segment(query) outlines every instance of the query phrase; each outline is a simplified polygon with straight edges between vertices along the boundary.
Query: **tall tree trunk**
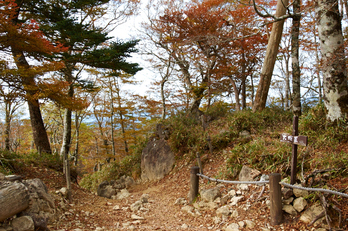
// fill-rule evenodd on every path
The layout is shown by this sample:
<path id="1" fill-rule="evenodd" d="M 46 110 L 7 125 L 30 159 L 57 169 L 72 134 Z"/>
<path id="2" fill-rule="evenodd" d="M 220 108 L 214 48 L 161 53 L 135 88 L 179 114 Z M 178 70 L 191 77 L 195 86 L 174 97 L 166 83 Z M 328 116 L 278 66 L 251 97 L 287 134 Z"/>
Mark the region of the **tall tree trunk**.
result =
<path id="1" fill-rule="evenodd" d="M 165 99 L 166 101 L 165 97 L 164 90 L 164 85 L 166 81 L 163 79 L 162 79 L 160 87 L 161 95 L 162 108 L 162 112 L 161 119 L 164 120 L 166 116 L 166 108 Z"/>
<path id="2" fill-rule="evenodd" d="M 231 76 L 229 76 L 230 81 L 235 92 L 235 98 L 236 104 L 235 109 L 236 111 L 240 111 L 240 107 L 239 92 L 237 86 L 235 82 Z"/>
<path id="3" fill-rule="evenodd" d="M 318 86 L 318 99 L 319 103 L 322 103 L 323 98 L 322 93 L 322 86 L 320 72 L 320 65 L 319 50 L 317 44 L 318 44 L 317 40 L 317 36 L 315 34 L 314 36 L 315 50 L 316 58 L 317 68 L 316 66 L 316 71 Z M 315 27 L 314 29 L 314 35 L 315 33 Z"/>
<path id="4" fill-rule="evenodd" d="M 42 117 L 38 100 L 30 100 L 29 98 L 28 102 L 28 106 L 30 115 L 30 119 L 33 135 L 34 142 L 38 152 L 42 152 L 46 153 L 51 154 L 51 149 L 48 137 L 45 126 L 44 125 Z"/>
<path id="5" fill-rule="evenodd" d="M 35 89 L 36 85 L 35 80 L 35 76 L 30 76 L 30 73 L 29 76 L 21 76 L 21 80 L 23 85 L 26 92 L 26 98 L 28 105 L 33 136 L 33 139 L 38 152 L 40 153 L 43 152 L 51 154 L 51 149 L 47 133 L 43 121 L 38 100 L 35 96 L 37 92 Z M 16 48 L 11 47 L 11 52 L 14 59 L 16 65 L 18 69 L 23 70 L 23 75 L 25 74 L 24 70 L 30 69 L 30 65 L 27 61 L 23 51 L 15 49 Z M 12 21 L 16 24 L 19 19 L 19 9 Z"/>
<path id="6" fill-rule="evenodd" d="M 65 175 L 67 185 L 68 197 L 69 201 L 71 201 L 71 186 L 70 173 L 69 154 L 71 143 L 71 137 L 72 117 L 72 110 L 69 108 L 65 108 L 64 118 L 63 122 L 64 124 L 63 139 L 63 143 L 62 145 L 60 154 L 63 158 L 63 167 Z M 68 91 L 68 95 L 71 99 L 72 98 L 74 94 L 74 89 L 73 85 L 70 80 L 70 84 Z M 73 78 L 68 78 L 71 80 Z"/>
<path id="7" fill-rule="evenodd" d="M 5 132 L 4 130 L 5 138 L 5 150 L 10 151 L 11 147 L 10 148 L 10 143 L 11 125 L 11 116 L 10 112 L 11 108 L 11 102 L 10 102 L 7 100 L 5 100 Z"/>
<path id="8" fill-rule="evenodd" d="M 273 25 L 269 41 L 268 42 L 265 59 L 262 68 L 260 76 L 260 80 L 256 94 L 254 103 L 253 107 L 253 111 L 260 111 L 264 109 L 266 105 L 267 98 L 270 86 L 274 67 L 278 52 L 279 44 L 280 43 L 283 29 L 283 25 L 285 20 L 282 20 L 277 22 L 273 23 Z M 275 17 L 280 17 L 286 14 L 286 7 L 289 1 L 287 0 L 278 0 L 277 5 Z"/>
<path id="9" fill-rule="evenodd" d="M 65 110 L 64 108 L 64 117 L 63 121 L 64 125 L 63 138 L 63 142 L 61 148 L 60 154 L 65 160 L 68 155 L 70 149 L 71 141 L 71 128 L 72 118 L 71 120 L 72 113 L 71 109 L 66 108 Z"/>
<path id="10" fill-rule="evenodd" d="M 327 119 L 331 121 L 335 121 L 348 115 L 348 84 L 346 72 L 345 54 L 344 47 L 344 42 L 342 32 L 341 17 L 338 8 L 338 0 L 316 0 L 316 7 L 318 14 L 317 16 L 319 37 L 323 62 L 322 68 L 323 73 L 324 102 L 327 109 Z"/>
<path id="11" fill-rule="evenodd" d="M 241 84 L 241 88 L 242 102 L 242 110 L 246 109 L 246 78 L 243 77 Z"/>
<path id="12" fill-rule="evenodd" d="M 77 110 L 75 113 L 75 143 L 74 155 L 75 159 L 74 164 L 76 166 L 78 165 L 79 151 L 79 146 L 80 124 L 79 120 L 80 116 L 79 117 Z"/>
<path id="13" fill-rule="evenodd" d="M 244 52 L 242 52 L 242 56 L 243 60 L 241 74 L 242 75 L 241 82 L 241 88 L 242 104 L 242 110 L 246 109 L 246 82 L 247 76 L 245 62 L 246 64 L 245 56 Z"/>
<path id="14" fill-rule="evenodd" d="M 122 135 L 124 142 L 124 146 L 126 154 L 128 155 L 129 150 L 128 148 L 128 144 L 126 136 L 125 128 L 125 124 L 124 122 L 122 108 L 121 99 L 120 94 L 118 89 L 117 93 L 118 103 L 119 112 L 120 122 L 121 127 Z"/>
<path id="15" fill-rule="evenodd" d="M 255 94 L 254 87 L 253 75 L 252 73 L 250 77 L 251 85 L 251 107 L 253 107 L 254 103 L 254 99 L 255 95 L 253 94 Z"/>
<path id="16" fill-rule="evenodd" d="M 293 22 L 291 34 L 291 41 L 292 45 L 291 49 L 292 67 L 293 79 L 292 77 L 293 93 L 292 95 L 293 99 L 292 101 L 293 105 L 292 109 L 294 115 L 299 117 L 301 114 L 301 94 L 300 90 L 301 84 L 301 76 L 299 60 L 299 33 L 301 16 L 300 15 L 300 0 L 294 0 L 293 5 L 293 11 L 295 15 L 293 18 Z"/>
<path id="17" fill-rule="evenodd" d="M 288 110 L 289 110 L 291 102 L 290 103 L 291 99 L 290 84 L 290 78 L 289 61 L 289 57 L 286 55 L 284 55 L 285 69 L 285 109 Z"/>
<path id="18" fill-rule="evenodd" d="M 111 139 L 112 147 L 112 154 L 114 157 L 114 161 L 116 157 L 115 143 L 114 134 L 114 101 L 113 90 L 112 83 L 111 81 L 109 82 L 110 86 L 109 85 L 110 93 L 110 104 L 111 108 L 110 119 Z M 114 83 L 115 85 L 115 77 L 113 77 Z"/>

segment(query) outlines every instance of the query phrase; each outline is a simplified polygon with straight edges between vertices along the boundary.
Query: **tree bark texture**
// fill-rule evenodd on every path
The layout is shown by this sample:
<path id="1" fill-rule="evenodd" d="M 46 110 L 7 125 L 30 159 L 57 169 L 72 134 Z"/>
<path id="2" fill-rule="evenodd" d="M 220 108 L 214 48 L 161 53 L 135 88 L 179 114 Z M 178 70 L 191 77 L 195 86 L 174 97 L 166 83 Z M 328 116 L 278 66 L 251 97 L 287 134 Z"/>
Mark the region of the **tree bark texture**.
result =
<path id="1" fill-rule="evenodd" d="M 254 103 L 253 107 L 253 111 L 261 111 L 265 108 L 268 94 L 271 82 L 274 67 L 278 52 L 279 44 L 281 40 L 284 22 L 286 20 L 283 20 L 273 23 L 271 34 L 269 39 L 264 62 L 262 68 L 260 76 L 260 80 L 256 94 Z M 278 0 L 277 5 L 276 12 L 275 16 L 278 17 L 282 16 L 286 14 L 286 7 L 289 1 L 287 0 Z"/>
<path id="2" fill-rule="evenodd" d="M 338 7 L 338 0 L 317 0 L 316 5 L 318 28 L 322 59 L 323 83 L 324 96 L 323 98 L 327 111 L 327 119 L 331 121 L 335 121 L 348 115 L 348 83 L 347 79 L 345 57 L 343 36 L 342 31 L 341 18 Z"/>
<path id="3" fill-rule="evenodd" d="M 11 147 L 10 148 L 10 143 L 11 125 L 11 116 L 10 114 L 11 102 L 5 100 L 5 105 L 6 109 L 5 114 L 5 129 L 4 133 L 5 137 L 5 150 L 7 150 L 9 151 Z"/>
<path id="4" fill-rule="evenodd" d="M 63 158 L 63 167 L 66 178 L 68 197 L 69 201 L 71 201 L 71 185 L 70 174 L 69 153 L 71 145 L 71 139 L 72 119 L 72 110 L 69 108 L 65 108 L 64 118 L 63 123 L 64 123 L 63 138 L 63 143 L 61 149 L 61 153 L 60 153 Z M 68 96 L 72 98 L 74 94 L 74 88 L 72 83 L 71 83 L 68 90 Z"/>
<path id="5" fill-rule="evenodd" d="M 35 76 L 29 75 L 25 75 L 25 71 L 21 76 L 21 80 L 23 85 L 24 91 L 26 91 L 26 94 L 29 111 L 32 130 L 34 142 L 39 153 L 43 152 L 47 153 L 51 153 L 51 149 L 47 133 L 43 121 L 40 109 L 39 101 L 35 96 L 37 93 L 36 87 Z M 17 48 L 11 47 L 11 52 L 14 59 L 16 65 L 19 70 L 27 70 L 31 67 L 27 61 L 23 51 L 22 51 Z M 18 23 L 19 11 L 18 11 L 13 20 L 14 23 Z"/>
<path id="6" fill-rule="evenodd" d="M 75 157 L 74 164 L 76 166 L 78 166 L 79 150 L 79 139 L 80 131 L 79 133 L 80 129 L 79 131 L 80 127 L 80 123 L 79 120 L 80 116 L 78 114 L 80 113 L 76 112 L 75 115 L 75 142 L 74 159 Z"/>
<path id="7" fill-rule="evenodd" d="M 34 142 L 38 152 L 42 152 L 51 154 L 51 149 L 48 137 L 45 126 L 44 125 L 42 117 L 38 100 L 28 100 L 28 105 L 32 130 Z"/>
<path id="8" fill-rule="evenodd" d="M 28 190 L 22 183 L 11 183 L 10 185 L 2 186 L 0 186 L 0 222 L 1 222 L 28 208 L 29 206 L 29 200 L 30 198 Z"/>
<path id="9" fill-rule="evenodd" d="M 236 84 L 232 77 L 230 75 L 229 79 L 235 92 L 235 98 L 236 104 L 235 109 L 236 111 L 240 111 L 240 105 L 239 92 Z"/>
<path id="10" fill-rule="evenodd" d="M 293 96 L 292 104 L 293 102 L 292 107 L 293 113 L 294 115 L 299 117 L 301 114 L 301 94 L 300 90 L 301 86 L 301 76 L 299 60 L 299 33 L 301 16 L 300 15 L 300 0 L 294 0 L 293 5 L 293 10 L 294 14 L 298 14 L 293 17 L 293 22 L 291 34 L 291 42 L 292 46 L 291 47 L 292 69 L 292 81 L 293 91 L 292 98 Z"/>

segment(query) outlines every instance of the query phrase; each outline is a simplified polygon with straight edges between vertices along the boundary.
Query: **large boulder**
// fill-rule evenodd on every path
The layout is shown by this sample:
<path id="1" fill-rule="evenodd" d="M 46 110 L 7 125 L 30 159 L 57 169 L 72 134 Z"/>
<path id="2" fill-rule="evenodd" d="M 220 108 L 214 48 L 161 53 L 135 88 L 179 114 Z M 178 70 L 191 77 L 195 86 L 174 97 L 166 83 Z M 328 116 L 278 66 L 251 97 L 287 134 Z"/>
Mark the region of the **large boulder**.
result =
<path id="1" fill-rule="evenodd" d="M 48 224 L 52 224 L 56 219 L 56 214 L 54 201 L 51 195 L 50 195 L 46 186 L 40 179 L 36 178 L 37 179 L 31 179 L 23 181 L 23 183 L 28 189 L 30 196 L 30 204 L 28 208 L 19 214 L 21 216 L 30 216 L 34 223 L 35 229 L 39 229 L 46 230 Z"/>
<path id="2" fill-rule="evenodd" d="M 175 161 L 174 157 L 174 153 L 172 152 L 170 147 L 167 143 L 165 139 L 160 139 L 153 137 L 148 143 L 144 149 L 142 153 L 141 162 L 141 170 L 142 172 L 141 177 L 143 181 L 152 181 L 161 179 L 172 170 Z"/>

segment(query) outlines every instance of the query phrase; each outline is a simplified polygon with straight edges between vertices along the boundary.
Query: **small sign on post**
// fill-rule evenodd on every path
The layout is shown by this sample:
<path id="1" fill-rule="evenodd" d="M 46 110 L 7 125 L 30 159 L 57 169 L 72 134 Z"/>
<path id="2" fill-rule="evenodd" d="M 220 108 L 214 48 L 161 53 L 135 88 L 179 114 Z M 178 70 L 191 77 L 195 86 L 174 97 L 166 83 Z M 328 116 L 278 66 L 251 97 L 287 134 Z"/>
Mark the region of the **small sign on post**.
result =
<path id="1" fill-rule="evenodd" d="M 307 146 L 308 142 L 308 137 L 306 136 L 299 136 L 298 133 L 298 118 L 299 117 L 295 116 L 293 118 L 293 133 L 292 135 L 288 134 L 285 133 L 281 135 L 281 137 L 280 141 L 282 142 L 291 143 L 292 145 L 292 151 L 291 170 L 291 184 L 293 184 L 296 182 L 296 178 L 297 154 L 297 146 L 299 145 L 303 146 Z"/>
<path id="2" fill-rule="evenodd" d="M 307 146 L 308 144 L 308 137 L 306 136 L 293 136 L 289 134 L 285 133 L 283 133 L 282 135 L 281 133 L 281 137 L 280 141 L 283 142 L 285 142 L 299 145 L 303 146 Z"/>

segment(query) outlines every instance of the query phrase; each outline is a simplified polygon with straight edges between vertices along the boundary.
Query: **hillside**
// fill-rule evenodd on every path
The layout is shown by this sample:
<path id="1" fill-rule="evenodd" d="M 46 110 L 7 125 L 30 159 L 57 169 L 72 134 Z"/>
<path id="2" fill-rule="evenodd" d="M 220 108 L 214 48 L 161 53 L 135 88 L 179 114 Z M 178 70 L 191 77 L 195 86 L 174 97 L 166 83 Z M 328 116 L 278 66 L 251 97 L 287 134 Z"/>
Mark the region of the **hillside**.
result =
<path id="1" fill-rule="evenodd" d="M 131 195 L 129 198 L 121 200 L 115 200 L 99 197 L 92 193 L 87 191 L 73 183 L 73 201 L 64 208 L 58 205 L 61 197 L 56 196 L 56 203 L 58 210 L 61 214 L 59 218 L 54 225 L 48 227 L 51 230 L 220 230 L 228 223 L 235 223 L 241 221 L 250 220 L 256 223 L 255 228 L 250 229 L 246 228 L 242 230 L 314 230 L 310 227 L 306 228 L 306 224 L 298 221 L 298 217 L 293 217 L 287 216 L 284 224 L 280 226 L 275 226 L 271 229 L 264 229 L 270 227 L 269 209 L 264 200 L 254 202 L 257 195 L 259 195 L 262 187 L 251 187 L 247 193 L 244 200 L 238 204 L 238 216 L 216 224 L 213 219 L 215 216 L 215 210 L 202 211 L 200 215 L 194 216 L 182 210 L 183 206 L 174 204 L 178 198 L 186 198 L 189 190 L 189 171 L 194 162 L 187 162 L 181 161 L 173 171 L 167 177 L 157 182 L 142 184 L 138 184 L 129 189 Z M 26 178 L 39 178 L 43 180 L 53 194 L 57 190 L 64 186 L 63 175 L 51 169 L 30 166 L 26 168 Z M 205 167 L 207 175 L 216 176 L 225 162 L 225 158 L 215 159 L 206 163 Z M 144 204 L 143 211 L 135 213 L 130 210 L 130 206 L 136 201 L 140 199 L 143 194 L 148 194 L 149 203 Z M 340 188 L 348 188 L 348 179 L 333 179 L 328 182 L 331 187 Z M 347 203 L 344 199 L 337 202 L 345 218 L 348 214 L 348 208 Z M 216 183 L 209 183 L 206 181 L 201 181 L 200 189 L 215 187 Z M 222 186 L 222 191 L 238 187 L 233 185 Z M 131 218 L 134 213 L 145 219 L 143 220 L 135 220 Z M 247 203 L 251 205 L 246 212 L 244 209 Z M 268 190 L 265 190 L 264 197 L 268 197 Z"/>
<path id="2" fill-rule="evenodd" d="M 248 186 L 242 194 L 243 198 L 236 206 L 231 205 L 234 212 L 225 219 L 217 219 L 217 208 L 193 210 L 177 199 L 188 197 L 190 176 L 190 167 L 197 165 L 194 152 L 200 150 L 204 169 L 204 174 L 219 179 L 236 179 L 242 165 L 246 165 L 267 174 L 277 172 L 281 173 L 283 178 L 289 178 L 289 174 L 291 146 L 278 141 L 281 133 L 291 131 L 291 116 L 271 112 L 256 116 L 245 113 L 236 114 L 231 117 L 221 117 L 211 121 L 209 126 L 206 130 L 202 130 L 199 125 L 185 119 L 173 118 L 163 124 L 172 128 L 172 134 L 176 134 L 176 139 L 170 138 L 171 148 L 176 151 L 176 163 L 174 169 L 163 179 L 155 182 L 139 183 L 128 189 L 130 196 L 121 200 L 115 200 L 99 197 L 94 193 L 81 187 L 77 184 L 73 184 L 73 201 L 69 203 L 60 196 L 56 195 L 55 200 L 59 217 L 53 225 L 49 226 L 49 230 L 224 230 L 230 224 L 237 223 L 245 227 L 239 230 L 325 230 L 311 227 L 299 220 L 300 214 L 292 216 L 286 214 L 284 222 L 281 226 L 270 226 L 269 193 L 268 187 L 263 191 L 262 186 Z M 308 178 L 308 186 L 322 188 L 328 188 L 346 193 L 348 188 L 348 179 L 346 170 L 348 149 L 346 125 L 342 124 L 338 127 L 323 127 L 321 117 L 316 117 L 312 111 L 302 117 L 299 128 L 302 134 L 309 136 L 309 145 L 305 148 L 299 148 L 298 178 L 302 181 Z M 41 178 L 53 194 L 66 185 L 62 173 L 52 169 L 53 165 L 31 161 L 18 160 L 20 165 L 12 169 L 12 173 L 24 175 L 26 179 L 35 178 Z M 341 211 L 342 227 L 334 230 L 347 230 L 348 205 L 347 198 L 326 195 L 328 203 Z M 238 192 L 240 186 L 234 185 L 218 184 L 204 180 L 200 180 L 200 190 L 218 187 L 223 195 L 234 189 Z M 88 185 L 95 185 L 102 180 L 114 179 L 118 177 L 105 172 L 94 177 L 84 179 L 97 181 Z M 138 175 L 133 172 L 137 162 L 131 162 L 124 166 L 117 165 L 121 173 L 128 172 L 129 175 Z M 313 193 L 306 197 L 308 203 L 307 208 L 319 200 L 318 194 Z M 209 133 L 214 149 L 211 154 L 205 139 L 198 138 Z M 338 228 L 337 224 L 339 217 L 338 213 L 328 210 L 334 226 Z M 246 129 L 251 133 L 250 137 L 243 137 L 239 134 Z M 138 210 L 131 211 L 138 200 L 143 201 Z M 217 201 L 218 206 L 222 206 L 223 201 Z M 131 161 L 140 161 L 136 158 Z M 249 221 L 253 224 L 251 229 Z"/>

